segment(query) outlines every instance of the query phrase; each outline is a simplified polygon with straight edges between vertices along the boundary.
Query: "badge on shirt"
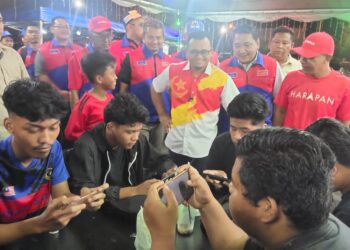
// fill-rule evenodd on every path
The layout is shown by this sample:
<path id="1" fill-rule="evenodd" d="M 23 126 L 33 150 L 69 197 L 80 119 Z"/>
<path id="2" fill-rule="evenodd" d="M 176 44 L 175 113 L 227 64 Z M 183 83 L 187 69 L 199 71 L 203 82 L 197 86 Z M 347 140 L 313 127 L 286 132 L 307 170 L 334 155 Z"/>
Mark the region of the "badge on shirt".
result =
<path id="1" fill-rule="evenodd" d="M 228 73 L 231 78 L 236 78 L 237 76 L 237 72 L 232 72 Z"/>
<path id="2" fill-rule="evenodd" d="M 52 54 L 59 54 L 60 53 L 59 49 L 50 49 L 49 53 Z"/>
<path id="3" fill-rule="evenodd" d="M 137 61 L 137 65 L 147 65 L 147 62 L 144 60 L 140 60 L 142 61 Z"/>
<path id="4" fill-rule="evenodd" d="M 8 187 L 4 187 L 2 191 L 2 194 L 7 197 L 14 196 L 16 195 L 15 191 L 14 186 L 6 186 Z"/>
<path id="5" fill-rule="evenodd" d="M 257 77 L 264 77 L 269 75 L 269 71 L 266 69 L 262 70 L 257 70 Z"/>
<path id="6" fill-rule="evenodd" d="M 53 167 L 50 165 L 47 169 L 45 174 L 45 178 L 47 181 L 51 180 L 52 173 L 53 171 Z"/>

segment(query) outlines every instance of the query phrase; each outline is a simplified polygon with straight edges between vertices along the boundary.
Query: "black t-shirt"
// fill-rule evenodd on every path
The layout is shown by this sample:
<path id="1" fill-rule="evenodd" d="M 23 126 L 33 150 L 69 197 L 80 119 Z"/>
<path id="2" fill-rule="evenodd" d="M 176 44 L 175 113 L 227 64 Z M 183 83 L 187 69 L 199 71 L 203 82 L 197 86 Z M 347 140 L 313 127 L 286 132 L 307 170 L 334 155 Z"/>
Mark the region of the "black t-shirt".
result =
<path id="1" fill-rule="evenodd" d="M 303 232 L 298 235 L 287 242 L 281 247 L 275 250 L 332 250 L 350 250 L 350 229 L 344 224 L 332 215 L 330 215 L 326 223 L 319 227 L 315 229 Z M 249 239 L 246 244 L 244 250 L 262 250 L 265 249 L 253 240 Z"/>
<path id="2" fill-rule="evenodd" d="M 231 179 L 231 173 L 234 162 L 235 162 L 236 154 L 235 146 L 231 139 L 230 133 L 228 132 L 222 134 L 215 138 L 210 149 L 205 169 L 216 170 L 220 170 L 225 171 L 229 179 Z"/>
<path id="3" fill-rule="evenodd" d="M 336 208 L 334 209 L 333 214 L 338 218 L 345 224 L 349 227 L 350 227 L 350 192 L 346 192 L 348 193 L 343 194 L 340 202 Z M 350 250 L 350 245 L 349 248 Z M 350 238 L 350 235 L 349 236 Z"/>

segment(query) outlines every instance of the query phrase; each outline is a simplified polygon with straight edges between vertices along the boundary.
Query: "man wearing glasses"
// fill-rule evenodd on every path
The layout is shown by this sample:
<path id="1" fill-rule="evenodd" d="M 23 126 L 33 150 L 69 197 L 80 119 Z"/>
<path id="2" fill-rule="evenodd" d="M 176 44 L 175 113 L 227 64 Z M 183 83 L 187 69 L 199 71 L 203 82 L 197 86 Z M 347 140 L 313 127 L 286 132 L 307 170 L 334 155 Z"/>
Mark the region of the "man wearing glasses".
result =
<path id="1" fill-rule="evenodd" d="M 143 31 L 144 19 L 141 14 L 136 11 L 138 10 L 131 10 L 126 17 L 124 17 L 123 21 L 125 25 L 125 34 L 121 40 L 113 41 L 110 47 L 110 52 L 116 59 L 116 75 L 119 76 L 120 69 L 123 61 L 128 53 L 134 50 L 140 49 L 141 47 L 143 36 Z"/>
<path id="2" fill-rule="evenodd" d="M 94 52 L 96 50 L 104 52 L 108 52 L 110 44 L 112 40 L 111 23 L 106 17 L 102 16 L 95 16 L 89 20 L 88 26 L 89 36 L 89 42 L 87 47 L 74 52 L 71 57 L 68 64 L 68 79 L 69 97 L 71 109 L 73 108 L 75 104 L 79 101 L 80 97 L 82 97 L 84 93 L 92 88 L 92 85 L 84 74 L 80 64 L 81 60 L 86 54 Z"/>
<path id="3" fill-rule="evenodd" d="M 239 92 L 232 80 L 228 75 L 210 62 L 212 48 L 208 35 L 203 32 L 197 32 L 191 34 L 188 41 L 187 54 L 188 61 L 176 64 L 172 64 L 163 71 L 158 77 L 153 80 L 151 91 L 152 99 L 158 113 L 160 121 L 164 128 L 168 133 L 165 142 L 175 163 L 180 166 L 189 162 L 201 172 L 204 166 L 212 143 L 217 134 L 217 125 L 219 114 L 220 104 L 226 109 L 228 105 Z M 170 90 L 171 100 L 171 117 L 166 113 L 165 106 L 162 99 L 162 93 L 167 90 Z"/>
<path id="4" fill-rule="evenodd" d="M 247 92 L 249 91 L 258 93 L 265 97 L 269 105 L 270 110 L 270 114 L 266 121 L 268 125 L 272 125 L 273 104 L 273 100 L 279 89 L 284 76 L 283 72 L 276 60 L 259 52 L 260 42 L 258 35 L 252 27 L 242 25 L 237 27 L 234 32 L 233 47 L 233 56 L 227 59 L 220 64 L 220 67 L 227 73 L 228 73 L 241 92 Z"/>
<path id="5" fill-rule="evenodd" d="M 51 23 L 50 30 L 54 37 L 51 41 L 44 43 L 39 50 L 35 59 L 35 75 L 39 81 L 46 82 L 50 84 L 59 92 L 61 96 L 68 100 L 68 61 L 71 56 L 72 52 L 81 48 L 79 45 L 73 44 L 70 40 L 70 36 L 71 32 L 67 20 L 63 17 L 58 16 L 53 18 Z"/>

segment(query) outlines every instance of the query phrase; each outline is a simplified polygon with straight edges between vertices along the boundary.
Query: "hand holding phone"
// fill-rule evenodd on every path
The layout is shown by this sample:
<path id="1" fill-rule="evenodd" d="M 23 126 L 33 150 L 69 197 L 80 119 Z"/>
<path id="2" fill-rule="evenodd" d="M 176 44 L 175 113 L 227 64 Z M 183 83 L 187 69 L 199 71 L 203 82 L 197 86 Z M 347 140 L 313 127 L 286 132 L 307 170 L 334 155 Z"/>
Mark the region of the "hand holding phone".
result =
<path id="1" fill-rule="evenodd" d="M 186 170 L 180 172 L 176 174 L 174 174 L 164 179 L 163 180 L 168 187 L 168 188 L 172 190 L 176 198 L 178 204 L 180 204 L 184 202 L 182 201 L 188 200 L 192 195 L 194 191 L 193 188 L 187 185 L 187 181 L 189 180 L 189 176 L 188 169 L 184 169 Z M 166 198 L 163 193 L 162 186 L 159 191 L 159 195 L 161 199 L 165 204 L 166 202 Z"/>

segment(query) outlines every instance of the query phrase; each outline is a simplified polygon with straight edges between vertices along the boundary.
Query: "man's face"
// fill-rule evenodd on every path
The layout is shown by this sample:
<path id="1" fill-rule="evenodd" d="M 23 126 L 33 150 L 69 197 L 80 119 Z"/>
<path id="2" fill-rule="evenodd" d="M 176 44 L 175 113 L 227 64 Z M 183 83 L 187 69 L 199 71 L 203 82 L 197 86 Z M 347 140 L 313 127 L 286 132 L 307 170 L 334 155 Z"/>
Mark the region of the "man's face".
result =
<path id="1" fill-rule="evenodd" d="M 192 39 L 190 40 L 187 48 L 186 55 L 190 63 L 191 68 L 195 69 L 196 70 L 202 70 L 206 68 L 210 60 L 211 56 L 211 46 L 210 42 L 208 38 L 203 38 L 205 39 L 198 40 Z"/>
<path id="2" fill-rule="evenodd" d="M 144 33 L 144 29 L 143 28 L 144 24 L 144 20 L 142 17 L 131 21 L 127 24 L 127 30 L 133 38 L 141 41 L 143 37 Z"/>
<path id="3" fill-rule="evenodd" d="M 232 180 L 229 186 L 229 190 L 230 194 L 229 199 L 229 208 L 234 222 L 240 227 L 247 233 L 252 236 L 255 236 L 255 230 L 256 230 L 255 226 L 259 220 L 257 216 L 258 216 L 257 209 L 245 196 L 245 188 L 240 181 L 239 173 L 241 166 L 241 159 L 237 158 L 232 169 Z"/>
<path id="4" fill-rule="evenodd" d="M 270 55 L 278 61 L 280 62 L 284 62 L 288 58 L 290 51 L 293 46 L 292 38 L 290 33 L 276 33 L 272 39 L 271 40 L 269 44 Z"/>
<path id="5" fill-rule="evenodd" d="M 52 27 L 51 26 L 51 31 L 56 39 L 60 41 L 66 41 L 69 39 L 70 35 L 70 29 L 69 25 L 66 20 L 62 19 L 56 19 Z"/>
<path id="6" fill-rule="evenodd" d="M 307 58 L 301 57 L 300 60 L 302 67 L 303 70 L 305 74 L 316 76 L 319 71 L 324 69 L 325 67 L 325 66 L 329 65 L 329 61 L 327 59 L 325 55 L 321 55 L 311 58 Z"/>
<path id="7" fill-rule="evenodd" d="M 4 23 L 1 13 L 0 16 L 0 39 L 1 39 L 3 31 L 4 31 Z"/>
<path id="8" fill-rule="evenodd" d="M 90 42 L 92 43 L 94 48 L 97 50 L 104 51 L 108 51 L 110 43 L 111 43 L 113 35 L 112 34 L 111 30 L 110 29 L 98 33 L 96 32 L 90 32 L 89 35 Z"/>
<path id="9" fill-rule="evenodd" d="M 11 37 L 4 37 L 1 39 L 1 43 L 6 46 L 13 48 L 14 44 L 13 38 Z"/>
<path id="10" fill-rule="evenodd" d="M 252 34 L 236 34 L 235 33 L 233 46 L 234 56 L 236 56 L 239 62 L 243 64 L 248 64 L 254 60 L 258 51 L 260 44 L 259 40 L 256 41 L 253 37 Z"/>
<path id="11" fill-rule="evenodd" d="M 36 44 L 40 43 L 41 36 L 39 28 L 34 26 L 28 26 L 26 31 L 25 38 L 24 38 L 27 43 L 32 44 Z"/>
<path id="12" fill-rule="evenodd" d="M 163 31 L 162 29 L 158 29 L 151 27 L 150 27 L 145 30 L 143 41 L 147 48 L 153 52 L 156 53 L 163 47 L 164 39 Z"/>
<path id="13" fill-rule="evenodd" d="M 247 134 L 257 129 L 263 128 L 266 126 L 264 122 L 254 125 L 250 119 L 242 119 L 234 118 L 230 117 L 230 132 L 231 138 L 234 144 L 237 144 L 240 139 Z"/>
<path id="14" fill-rule="evenodd" d="M 13 135 L 13 140 L 12 145 L 14 149 L 19 155 L 16 157 L 25 158 L 45 158 L 50 154 L 51 148 L 59 133 L 60 129 L 60 121 L 57 119 L 47 119 L 42 121 L 32 122 L 25 118 L 15 115 L 10 115 L 10 117 L 5 119 L 5 126 L 9 132 Z"/>
<path id="15" fill-rule="evenodd" d="M 136 143 L 138 141 L 139 135 L 143 126 L 143 124 L 142 123 L 138 123 L 125 125 L 120 125 L 113 123 L 111 123 L 107 125 L 107 129 L 109 129 L 111 133 L 107 133 L 107 136 L 110 136 L 109 141 L 114 145 L 111 145 L 112 147 L 119 146 L 125 149 L 131 149 Z"/>

